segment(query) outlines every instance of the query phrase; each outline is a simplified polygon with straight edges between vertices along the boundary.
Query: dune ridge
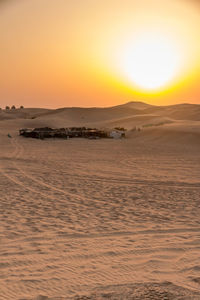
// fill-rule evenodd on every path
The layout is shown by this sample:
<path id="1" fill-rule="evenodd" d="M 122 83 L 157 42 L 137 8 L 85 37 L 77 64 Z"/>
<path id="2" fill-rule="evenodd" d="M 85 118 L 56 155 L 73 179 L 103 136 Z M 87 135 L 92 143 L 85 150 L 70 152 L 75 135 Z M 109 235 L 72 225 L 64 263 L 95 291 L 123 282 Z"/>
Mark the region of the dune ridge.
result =
<path id="1" fill-rule="evenodd" d="M 0 123 L 0 188 L 1 192 L 0 207 L 0 300 L 6 300 L 51 300 L 66 299 L 81 300 L 85 299 L 196 300 L 200 300 L 200 262 L 199 258 L 200 240 L 200 204 L 200 174 L 199 170 L 200 130 L 198 116 L 199 106 L 181 105 L 160 108 L 134 102 L 112 108 L 92 109 L 68 108 L 55 110 L 29 109 L 9 112 L 12 118 L 5 118 L 5 111 L 0 112 L 3 116 Z M 81 124 L 105 128 L 120 126 L 127 128 L 127 138 L 122 140 L 108 139 L 93 140 L 83 139 L 74 139 L 66 140 L 58 139 L 44 140 L 28 139 L 18 136 L 18 129 L 22 127 L 61 126 L 77 126 Z M 182 120 L 176 118 L 184 111 Z M 194 117 L 191 121 L 191 110 Z M 140 127 L 140 132 L 134 129 Z"/>

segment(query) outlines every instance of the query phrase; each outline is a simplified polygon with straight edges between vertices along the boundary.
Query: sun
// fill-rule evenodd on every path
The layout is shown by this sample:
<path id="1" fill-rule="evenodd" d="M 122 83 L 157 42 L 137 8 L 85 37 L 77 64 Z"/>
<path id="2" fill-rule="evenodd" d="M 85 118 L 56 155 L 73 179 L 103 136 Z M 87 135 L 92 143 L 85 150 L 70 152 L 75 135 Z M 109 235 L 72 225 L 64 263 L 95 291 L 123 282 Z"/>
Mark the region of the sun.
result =
<path id="1" fill-rule="evenodd" d="M 152 90 L 160 88 L 168 84 L 176 75 L 179 69 L 180 59 L 180 54 L 176 46 L 175 42 L 161 35 L 145 34 L 136 39 L 132 44 L 127 47 L 125 53 L 123 61 L 123 67 L 124 71 L 128 77 L 134 84 L 143 89 Z"/>

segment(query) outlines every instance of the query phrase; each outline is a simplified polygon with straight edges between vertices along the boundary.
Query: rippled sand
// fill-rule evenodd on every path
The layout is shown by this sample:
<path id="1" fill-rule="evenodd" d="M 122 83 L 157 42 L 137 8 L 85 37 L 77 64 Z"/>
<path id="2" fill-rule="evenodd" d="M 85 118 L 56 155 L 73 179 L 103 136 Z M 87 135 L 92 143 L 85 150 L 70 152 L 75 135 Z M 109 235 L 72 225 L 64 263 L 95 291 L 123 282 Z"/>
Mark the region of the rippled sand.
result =
<path id="1" fill-rule="evenodd" d="M 0 134 L 0 188 L 1 192 L 0 209 L 0 300 L 22 299 L 156 299 L 160 300 L 191 299 L 200 299 L 200 172 L 199 145 L 193 133 L 182 138 L 181 134 L 152 131 L 134 133 L 126 140 L 91 140 L 81 139 L 61 140 L 57 139 L 43 141 L 19 137 L 14 127 L 9 129 L 13 137 L 9 140 L 5 126 L 1 125 Z"/>

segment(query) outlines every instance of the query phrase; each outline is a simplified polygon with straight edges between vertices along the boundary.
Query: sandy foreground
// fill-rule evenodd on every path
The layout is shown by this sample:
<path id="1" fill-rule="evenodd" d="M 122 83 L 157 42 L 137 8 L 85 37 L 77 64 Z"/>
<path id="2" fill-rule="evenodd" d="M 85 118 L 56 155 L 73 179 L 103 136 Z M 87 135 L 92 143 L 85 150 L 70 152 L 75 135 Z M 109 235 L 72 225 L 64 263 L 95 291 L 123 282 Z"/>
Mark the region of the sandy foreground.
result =
<path id="1" fill-rule="evenodd" d="M 199 153 L 200 147 L 199 122 L 193 123 L 187 133 L 188 123 L 179 126 L 171 125 L 145 130 L 139 133 L 132 133 L 126 140 L 90 140 L 82 139 L 60 140 L 42 140 L 26 139 L 18 136 L 17 125 L 13 122 L 1 121 L 0 130 L 0 300 L 23 299 L 135 299 L 140 300 L 147 299 L 166 300 L 187 299 L 200 300 L 200 158 Z M 13 137 L 7 137 L 8 131 Z"/>

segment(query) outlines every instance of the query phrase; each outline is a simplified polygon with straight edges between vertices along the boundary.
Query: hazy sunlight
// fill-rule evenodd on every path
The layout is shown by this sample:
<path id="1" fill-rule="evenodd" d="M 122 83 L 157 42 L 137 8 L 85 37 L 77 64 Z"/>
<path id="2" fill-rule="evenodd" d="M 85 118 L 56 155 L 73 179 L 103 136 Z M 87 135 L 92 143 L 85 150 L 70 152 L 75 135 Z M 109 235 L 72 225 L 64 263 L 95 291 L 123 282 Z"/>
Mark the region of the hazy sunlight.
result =
<path id="1" fill-rule="evenodd" d="M 147 33 L 139 37 L 135 42 L 128 46 L 124 53 L 124 57 L 122 63 L 122 67 L 128 77 L 137 85 L 142 88 L 147 89 L 155 89 L 160 87 L 166 84 L 174 78 L 180 67 L 180 53 L 174 43 L 168 39 L 161 36 Z"/>
<path id="2" fill-rule="evenodd" d="M 128 101 L 137 100 L 146 101 L 152 104 L 169 104 L 187 102 L 198 103 L 200 96 L 199 86 L 200 68 L 200 41 L 199 36 L 200 20 L 198 0 L 126 0 L 122 1 L 110 0 L 93 1 L 89 0 L 82 1 L 58 0 L 37 0 L 15 1 L 5 0 L 0 2 L 0 28 L 1 44 L 0 59 L 1 63 L 0 88 L 1 107 L 5 107 L 10 102 L 16 105 L 53 107 L 74 106 L 110 106 Z"/>

